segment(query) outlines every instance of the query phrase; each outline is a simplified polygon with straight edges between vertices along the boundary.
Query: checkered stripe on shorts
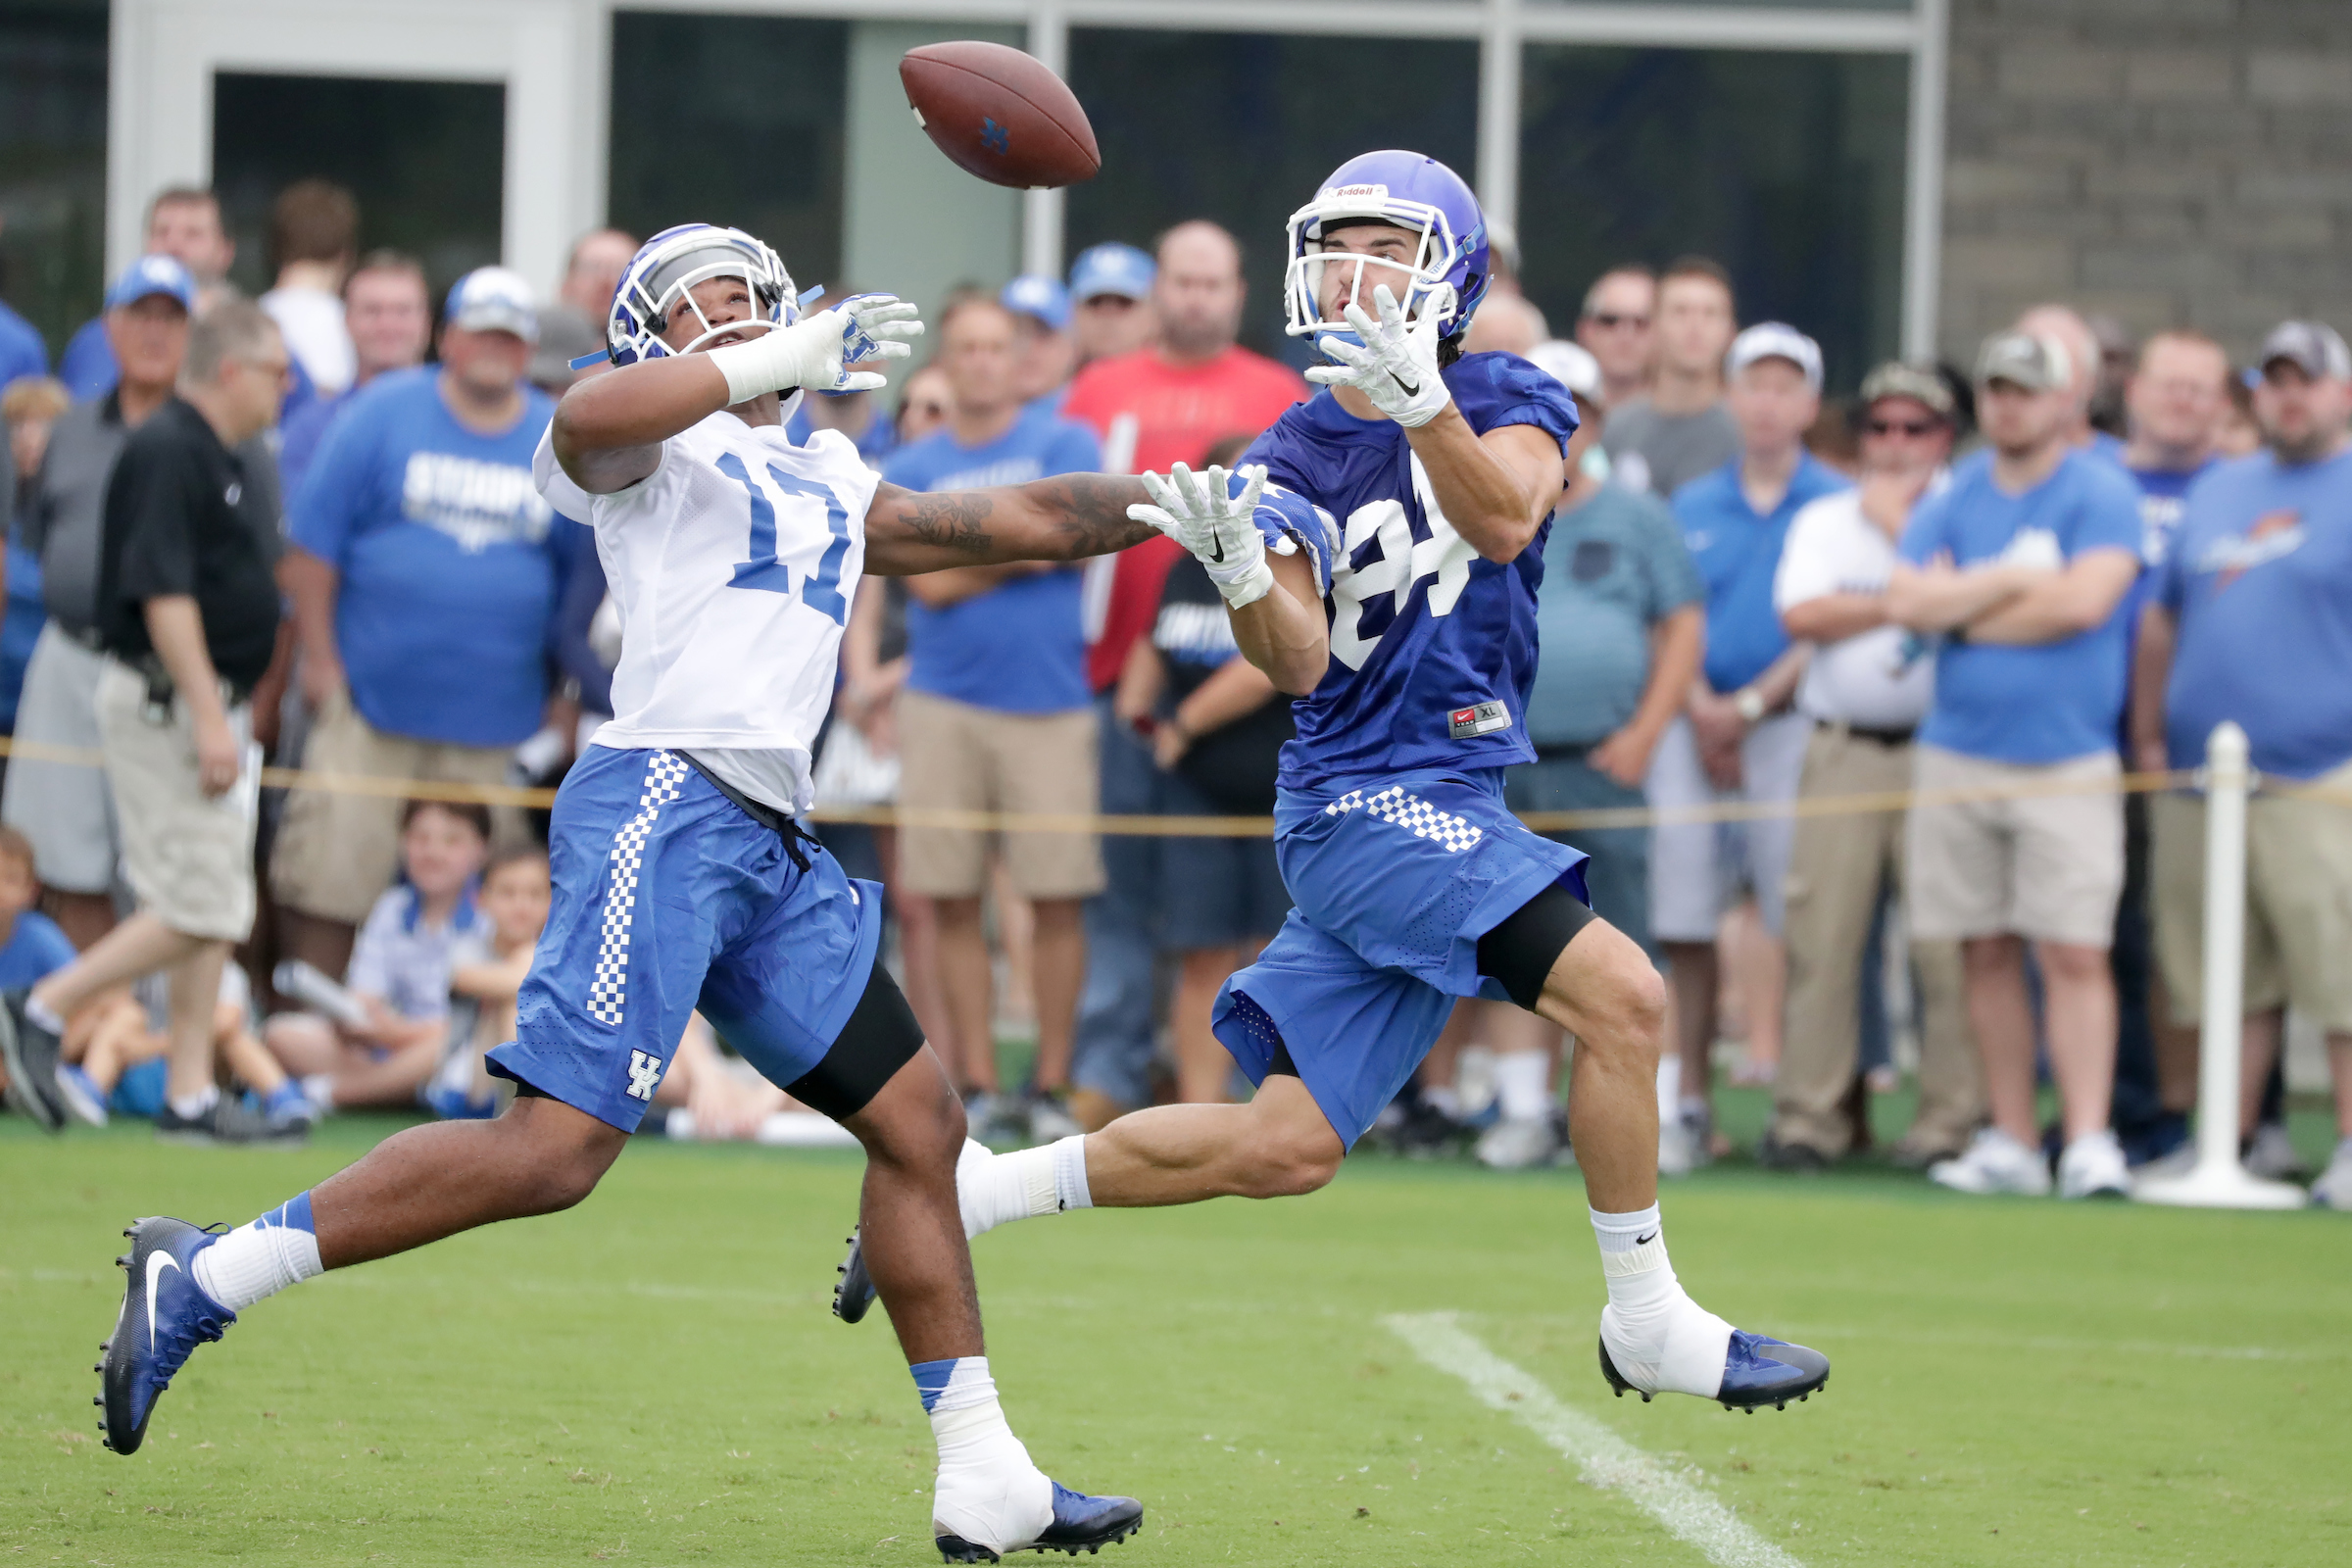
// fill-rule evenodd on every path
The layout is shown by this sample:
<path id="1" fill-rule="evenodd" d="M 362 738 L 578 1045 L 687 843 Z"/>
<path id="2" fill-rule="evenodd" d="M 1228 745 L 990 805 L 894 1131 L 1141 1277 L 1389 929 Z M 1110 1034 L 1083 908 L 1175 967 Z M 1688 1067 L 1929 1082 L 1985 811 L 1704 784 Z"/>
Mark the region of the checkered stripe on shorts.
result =
<path id="1" fill-rule="evenodd" d="M 633 908 L 644 846 L 663 805 L 677 800 L 691 768 L 683 759 L 668 751 L 655 751 L 650 759 L 639 809 L 615 834 L 610 859 L 609 882 L 599 947 L 586 1008 L 594 1020 L 616 1028 L 623 1020 Z"/>
<path id="2" fill-rule="evenodd" d="M 1460 853 L 1474 847 L 1483 839 L 1484 829 L 1468 820 L 1431 806 L 1428 802 L 1396 785 L 1367 796 L 1363 790 L 1353 790 L 1326 805 L 1325 813 L 1335 817 L 1361 808 L 1377 819 L 1408 829 L 1417 837 L 1434 840 L 1448 853 Z"/>

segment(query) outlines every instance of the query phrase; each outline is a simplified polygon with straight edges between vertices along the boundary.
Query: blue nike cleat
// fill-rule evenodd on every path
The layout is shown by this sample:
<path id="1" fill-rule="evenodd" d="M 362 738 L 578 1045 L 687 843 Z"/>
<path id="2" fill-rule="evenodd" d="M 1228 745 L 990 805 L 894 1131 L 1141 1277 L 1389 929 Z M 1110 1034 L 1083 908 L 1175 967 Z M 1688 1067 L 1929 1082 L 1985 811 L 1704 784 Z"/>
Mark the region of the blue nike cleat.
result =
<path id="1" fill-rule="evenodd" d="M 1061 1551 L 1074 1556 L 1082 1550 L 1092 1555 L 1107 1544 L 1115 1544 L 1140 1530 L 1144 1511 L 1140 1500 L 1122 1496 L 1094 1496 L 1075 1492 L 1053 1482 L 1053 1522 L 1043 1534 L 1027 1544 L 1010 1547 L 1006 1551 Z M 934 1538 L 947 1563 L 998 1562 L 1001 1553 L 949 1533 Z"/>
<path id="2" fill-rule="evenodd" d="M 1783 1410 L 1791 1398 L 1801 1402 L 1826 1386 L 1831 1366 L 1827 1357 L 1814 1349 L 1736 1329 L 1731 1334 L 1721 1385 L 1713 1397 L 1727 1409 L 1741 1409 L 1749 1413 L 1767 1403 Z M 1646 1403 L 1653 1397 L 1620 1375 L 1603 1342 L 1599 1348 L 1600 1369 L 1617 1396 L 1637 1392 Z"/>
<path id="3" fill-rule="evenodd" d="M 129 1277 L 114 1333 L 101 1347 L 102 1396 L 95 1400 L 105 1413 L 100 1425 L 106 1447 L 126 1456 L 140 1447 L 154 1404 L 198 1344 L 219 1340 L 236 1317 L 196 1284 L 187 1266 L 196 1254 L 216 1239 L 213 1233 L 173 1217 L 139 1218 L 125 1233 L 134 1246 L 117 1260 Z"/>
<path id="4" fill-rule="evenodd" d="M 848 1240 L 849 1251 L 843 1263 L 837 1266 L 838 1278 L 833 1297 L 833 1314 L 843 1322 L 853 1324 L 859 1322 L 869 1309 L 876 1297 L 876 1290 L 863 1262 L 859 1230 L 854 1229 Z"/>

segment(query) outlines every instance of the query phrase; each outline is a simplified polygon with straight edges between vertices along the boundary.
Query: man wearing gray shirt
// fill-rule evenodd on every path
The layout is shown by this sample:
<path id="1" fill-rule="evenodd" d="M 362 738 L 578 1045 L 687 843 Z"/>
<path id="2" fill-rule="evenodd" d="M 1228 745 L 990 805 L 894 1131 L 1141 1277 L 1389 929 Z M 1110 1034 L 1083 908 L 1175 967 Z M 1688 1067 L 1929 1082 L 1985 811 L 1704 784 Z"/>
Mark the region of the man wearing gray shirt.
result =
<path id="1" fill-rule="evenodd" d="M 1657 363 L 1649 394 L 1612 409 L 1602 442 L 1615 483 L 1668 500 L 1688 480 L 1723 466 L 1740 453 L 1740 437 L 1724 402 L 1723 359 L 1737 329 L 1732 284 L 1724 269 L 1709 259 L 1693 257 L 1677 261 L 1662 273 L 1656 286 L 1654 323 Z"/>
<path id="2" fill-rule="evenodd" d="M 129 432 L 170 400 L 186 347 L 197 284 L 181 264 L 157 254 L 134 262 L 108 291 L 103 321 L 122 376 L 116 389 L 58 417 L 23 523 L 23 543 L 42 562 L 44 601 L 49 616 L 27 663 L 16 733 L 17 743 L 97 753 L 96 689 L 104 660 L 97 647 L 96 603 L 104 501 L 115 465 Z M 28 836 L 53 915 L 77 948 L 85 949 L 114 925 L 112 888 L 120 856 L 120 836 L 110 790 L 96 766 L 18 758 L 7 770 L 0 820 Z"/>

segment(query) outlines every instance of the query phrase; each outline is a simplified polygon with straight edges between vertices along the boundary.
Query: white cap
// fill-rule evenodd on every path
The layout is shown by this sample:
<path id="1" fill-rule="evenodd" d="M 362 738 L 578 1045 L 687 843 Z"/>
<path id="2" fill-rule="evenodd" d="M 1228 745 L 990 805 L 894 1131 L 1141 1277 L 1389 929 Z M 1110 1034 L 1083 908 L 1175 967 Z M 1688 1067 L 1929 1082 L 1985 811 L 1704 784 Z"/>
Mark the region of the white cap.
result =
<path id="1" fill-rule="evenodd" d="M 1548 339 L 1531 348 L 1525 358 L 1580 397 L 1599 402 L 1602 388 L 1602 373 L 1596 358 L 1581 346 L 1566 340 Z"/>
<path id="2" fill-rule="evenodd" d="M 1744 329 L 1736 337 L 1726 355 L 1725 371 L 1727 378 L 1765 359 L 1783 359 L 1796 366 L 1802 372 L 1809 388 L 1817 394 L 1822 390 L 1824 375 L 1822 356 L 1815 340 L 1784 322 L 1763 322 Z"/>
<path id="3" fill-rule="evenodd" d="M 445 324 L 468 331 L 508 331 L 532 344 L 538 337 L 535 297 L 529 283 L 518 273 L 503 267 L 491 266 L 477 269 L 466 274 L 450 289 L 445 310 Z"/>

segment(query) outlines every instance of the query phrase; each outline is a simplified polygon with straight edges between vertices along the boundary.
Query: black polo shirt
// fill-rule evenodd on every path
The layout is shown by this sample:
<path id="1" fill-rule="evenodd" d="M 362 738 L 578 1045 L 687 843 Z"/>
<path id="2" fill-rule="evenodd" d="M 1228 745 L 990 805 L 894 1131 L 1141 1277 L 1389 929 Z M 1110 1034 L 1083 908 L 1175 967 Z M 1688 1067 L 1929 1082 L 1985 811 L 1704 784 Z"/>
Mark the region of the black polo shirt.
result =
<path id="1" fill-rule="evenodd" d="M 97 601 L 98 626 L 105 651 L 135 663 L 153 653 L 142 608 L 151 599 L 186 595 L 197 603 L 212 662 L 220 675 L 240 691 L 250 691 L 268 669 L 275 644 L 281 603 L 272 573 L 276 551 L 275 519 L 265 515 L 271 487 L 249 476 L 244 460 L 227 449 L 196 408 L 174 396 L 128 436 L 106 492 Z"/>

